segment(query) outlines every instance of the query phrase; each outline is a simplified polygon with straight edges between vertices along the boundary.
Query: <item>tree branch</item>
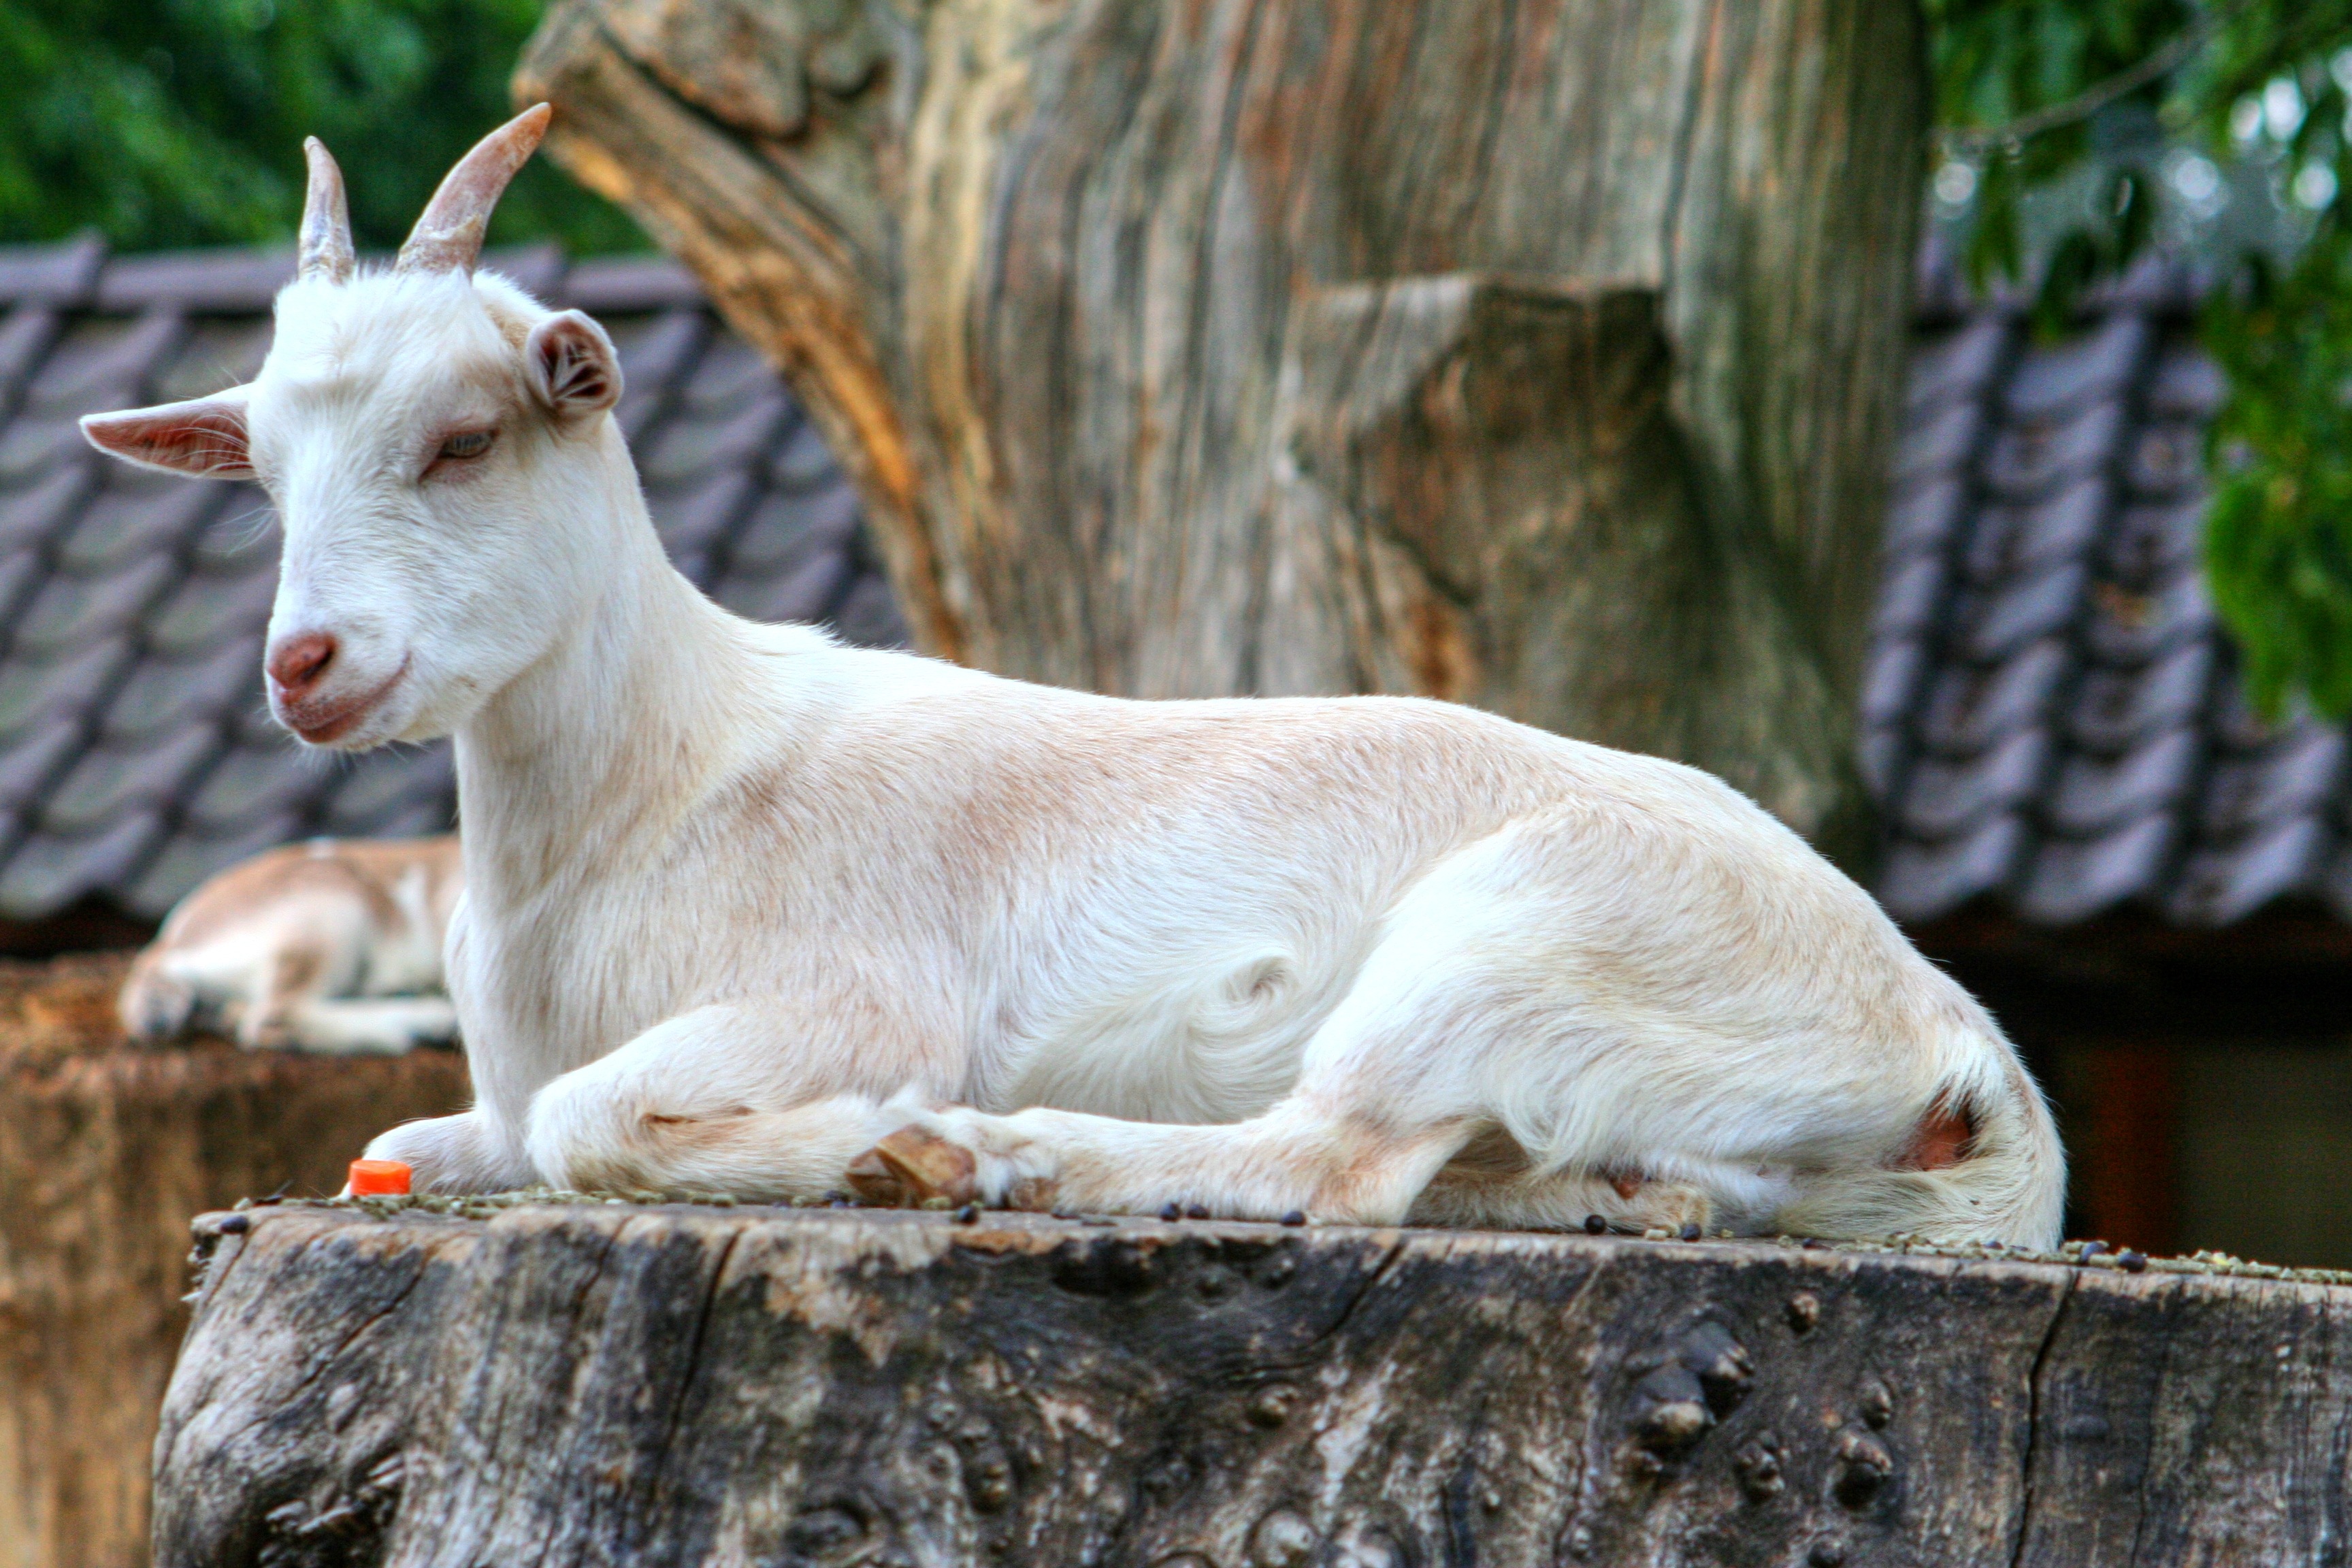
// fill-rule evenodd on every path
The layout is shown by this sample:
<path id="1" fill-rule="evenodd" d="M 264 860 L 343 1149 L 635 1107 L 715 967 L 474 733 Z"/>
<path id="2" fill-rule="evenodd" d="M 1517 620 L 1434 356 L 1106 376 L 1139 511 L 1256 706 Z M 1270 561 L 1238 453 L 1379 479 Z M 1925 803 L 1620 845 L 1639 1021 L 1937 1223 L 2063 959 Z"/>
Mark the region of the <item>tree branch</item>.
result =
<path id="1" fill-rule="evenodd" d="M 2088 119 L 2113 102 L 2167 76 L 2184 63 L 2245 5 L 2245 0 L 2211 14 L 2137 64 L 2090 86 L 2072 98 L 1990 128 L 1942 128 L 1936 134 L 1946 156 L 1979 160 L 1994 148 L 2022 142 L 2032 137 Z"/>

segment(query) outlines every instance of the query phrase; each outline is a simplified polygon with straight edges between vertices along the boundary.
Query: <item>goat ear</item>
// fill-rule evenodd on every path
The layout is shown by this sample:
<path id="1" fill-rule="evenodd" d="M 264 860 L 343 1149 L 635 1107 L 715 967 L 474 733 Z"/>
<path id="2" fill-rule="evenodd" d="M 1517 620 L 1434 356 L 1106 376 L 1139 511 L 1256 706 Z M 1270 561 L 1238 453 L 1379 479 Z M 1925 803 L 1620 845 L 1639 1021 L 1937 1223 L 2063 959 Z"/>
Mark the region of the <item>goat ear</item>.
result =
<path id="1" fill-rule="evenodd" d="M 526 370 L 536 395 L 561 418 L 568 421 L 599 414 L 615 405 L 622 393 L 623 380 L 615 351 L 604 331 L 590 318 L 577 310 L 564 310 L 538 324 L 530 333 L 525 345 Z"/>
<path id="2" fill-rule="evenodd" d="M 255 478 L 249 453 L 246 388 L 237 387 L 208 398 L 83 416 L 79 423 L 86 438 L 99 449 L 139 466 L 204 478 L 247 480 Z"/>

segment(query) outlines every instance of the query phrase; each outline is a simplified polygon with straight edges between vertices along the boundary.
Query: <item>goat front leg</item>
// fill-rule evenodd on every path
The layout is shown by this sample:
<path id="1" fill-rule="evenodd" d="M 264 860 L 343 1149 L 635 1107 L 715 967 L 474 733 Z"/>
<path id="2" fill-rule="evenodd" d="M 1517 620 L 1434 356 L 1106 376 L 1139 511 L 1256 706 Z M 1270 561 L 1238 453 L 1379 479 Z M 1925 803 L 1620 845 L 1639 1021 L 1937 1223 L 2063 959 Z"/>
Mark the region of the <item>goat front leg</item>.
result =
<path id="1" fill-rule="evenodd" d="M 909 1121 L 924 1101 L 918 1094 L 894 1100 L 842 1079 L 834 1063 L 889 1064 L 901 1083 L 925 1076 L 902 1049 L 842 1047 L 793 1027 L 794 1010 L 731 1004 L 705 1007 L 658 1025 L 605 1057 L 548 1083 L 530 1102 L 525 1143 L 531 1164 L 551 1184 L 576 1189 L 721 1192 L 750 1198 L 809 1198 L 844 1190 L 845 1167 L 856 1153 Z"/>
<path id="2" fill-rule="evenodd" d="M 1021 1208 L 1145 1214 L 1197 1205 L 1220 1216 L 1273 1220 L 1297 1213 L 1321 1220 L 1369 1224 L 1401 1224 L 1423 1187 L 1468 1141 L 1475 1129 L 1458 1121 L 1408 1129 L 1346 1116 L 1294 1095 L 1248 1122 L 1190 1126 L 1144 1123 L 1048 1109 L 1033 1109 L 998 1117 L 959 1107 L 921 1111 L 849 1164 L 851 1184 L 871 1202 L 903 1204 L 935 1198 L 982 1202 Z"/>
<path id="3" fill-rule="evenodd" d="M 369 1159 L 399 1161 L 412 1168 L 412 1189 L 418 1194 L 458 1194 L 510 1190 L 533 1184 L 539 1176 L 517 1140 L 506 1134 L 479 1109 L 454 1115 L 412 1121 L 392 1129 L 371 1141 L 363 1153 Z"/>

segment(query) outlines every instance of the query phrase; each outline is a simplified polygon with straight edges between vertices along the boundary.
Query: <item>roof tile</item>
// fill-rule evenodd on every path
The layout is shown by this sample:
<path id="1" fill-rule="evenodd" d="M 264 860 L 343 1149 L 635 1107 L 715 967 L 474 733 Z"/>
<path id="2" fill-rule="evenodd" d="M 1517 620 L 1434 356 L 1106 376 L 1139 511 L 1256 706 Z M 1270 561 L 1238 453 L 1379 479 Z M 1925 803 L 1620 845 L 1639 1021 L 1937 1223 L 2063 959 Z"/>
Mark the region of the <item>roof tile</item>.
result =
<path id="1" fill-rule="evenodd" d="M 814 621 L 826 619 L 853 578 L 854 565 L 840 552 L 814 554 L 794 571 L 776 578 L 744 576 L 730 578 L 714 595 L 721 605 L 750 619 L 769 621 Z"/>
<path id="2" fill-rule="evenodd" d="M 2061 632 L 2074 623 L 2089 575 L 2084 564 L 2070 562 L 2058 564 L 2029 579 L 1998 589 L 1965 595 L 1955 609 L 1955 650 L 1966 658 L 1984 664 L 2000 660 L 2030 643 Z"/>
<path id="3" fill-rule="evenodd" d="M 2202 496 L 2165 504 L 2138 505 L 2127 508 L 2116 521 L 2101 554 L 2105 569 L 2121 586 L 2144 591 L 2198 563 L 2201 551 Z"/>
<path id="4" fill-rule="evenodd" d="M 2026 419 L 2062 417 L 2086 403 L 2112 399 L 2125 390 L 2141 366 L 2154 338 L 2149 320 L 2135 312 L 2117 312 L 2086 333 L 2061 344 L 2029 348 L 2020 358 L 2008 381 L 2002 401 L 2010 416 Z"/>
<path id="5" fill-rule="evenodd" d="M 274 740 L 240 740 L 210 773 L 185 805 L 186 820 L 202 832 L 227 835 L 239 833 L 259 819 L 289 812 L 307 812 L 331 774 L 322 760 L 296 752 L 292 741 L 281 733 Z"/>
<path id="6" fill-rule="evenodd" d="M 2074 410 L 2032 417 L 2000 428 L 1985 451 L 1985 483 L 2000 500 L 2032 500 L 2074 476 L 2102 470 L 2110 463 L 2126 427 L 2125 410 L 2120 401 L 2110 401 Z"/>
<path id="7" fill-rule="evenodd" d="M 2225 835 L 2288 816 L 2315 814 L 2335 791 L 2344 770 L 2345 739 L 2342 730 L 2305 720 L 2250 754 L 2229 757 L 2217 763 L 2206 786 L 2200 817 L 2206 832 Z"/>
<path id="8" fill-rule="evenodd" d="M 2226 381 L 2218 365 L 2188 337 L 2168 343 L 2152 370 L 2145 402 L 2150 413 L 2160 419 L 2179 419 L 2194 425 L 2209 420 L 2218 412 L 2226 394 Z"/>
<path id="9" fill-rule="evenodd" d="M 94 235 L 85 235 L 57 244 L 0 247 L 0 302 L 75 306 L 84 304 L 93 292 L 109 253 L 105 242 Z"/>
<path id="10" fill-rule="evenodd" d="M 855 576 L 848 590 L 832 611 L 831 621 L 845 642 L 866 647 L 902 647 L 909 641 L 910 635 L 886 578 L 870 566 Z"/>
<path id="11" fill-rule="evenodd" d="M 1892 638 L 1873 644 L 1865 665 L 1861 710 L 1864 726 L 1895 724 L 1908 716 L 1928 658 L 1923 643 L 1916 638 Z"/>
<path id="12" fill-rule="evenodd" d="M 2160 812 L 2128 821 L 2098 837 L 2085 840 L 2050 840 L 2041 845 L 2019 900 L 2020 909 L 2032 919 L 2048 924 L 2070 924 L 2094 917 L 2126 900 L 2155 892 L 2168 866 L 2177 831 L 2176 819 Z"/>
<path id="13" fill-rule="evenodd" d="M 2095 658 L 2109 664 L 2137 664 L 2156 658 L 2186 638 L 2210 632 L 2214 622 L 2200 573 L 2185 569 L 2148 592 L 2137 592 L 2109 581 L 2096 584 L 2090 596 L 2090 613 L 2084 629 L 2085 645 Z"/>
<path id="14" fill-rule="evenodd" d="M 2122 668 L 2098 668 L 2087 673 L 2070 707 L 2068 733 L 2076 745 L 2096 752 L 2124 752 L 2157 728 L 2194 725 L 2205 703 L 2214 664 L 2212 642 L 2200 638 L 2185 642 L 2152 664 Z"/>
<path id="15" fill-rule="evenodd" d="M 1922 554 L 1893 563 L 1882 584 L 1873 624 L 1873 634 L 1881 639 L 1916 635 L 1929 631 L 1936 623 L 1948 574 L 1948 559 L 1940 553 Z"/>
<path id="16" fill-rule="evenodd" d="M 2029 645 L 1998 666 L 1956 665 L 1945 668 L 1927 700 L 1921 734 L 1927 746 L 1948 755 L 1972 755 L 2024 729 L 2038 725 L 2073 660 L 2064 641 L 2053 636 Z"/>
<path id="17" fill-rule="evenodd" d="M 14 491 L 0 491 L 0 552 L 41 544 L 77 521 L 98 485 L 97 472 L 90 464 L 75 464 L 58 467 L 29 486 Z"/>
<path id="18" fill-rule="evenodd" d="M 102 832 L 80 838 L 35 832 L 16 847 L 0 873 L 0 908 L 52 910 L 68 903 L 90 889 L 120 887 L 136 874 L 163 837 L 162 818 L 153 812 L 142 812 L 112 823 Z"/>
<path id="19" fill-rule="evenodd" d="M 112 738 L 153 737 L 189 724 L 216 725 L 240 708 L 263 700 L 259 677 L 263 652 L 261 637 L 254 636 L 200 651 L 185 660 L 154 657 L 140 662 L 105 709 L 103 733 Z"/>
<path id="20" fill-rule="evenodd" d="M 14 738 L 28 727 L 58 719 L 77 721 L 94 710 L 115 687 L 134 658 L 128 635 L 63 649 L 56 659 L 45 662 L 17 657 L 0 666 L 0 736 Z"/>
<path id="21" fill-rule="evenodd" d="M 178 348 L 186 331 L 186 321 L 176 310 L 158 308 L 130 318 L 97 316 L 78 318 L 50 351 L 24 404 L 23 416 L 45 416 L 70 431 L 79 415 L 135 405 L 141 402 L 158 369 Z"/>
<path id="22" fill-rule="evenodd" d="M 1957 471 L 1964 466 L 1975 450 L 1985 424 L 1984 410 L 1973 401 L 1950 402 L 1904 429 L 1899 441 L 1895 471 L 1897 483 L 1910 482 L 1926 476 Z"/>
<path id="23" fill-rule="evenodd" d="M 1892 797 L 1911 749 L 1900 725 L 1888 724 L 1867 727 L 1862 731 L 1857 747 L 1858 771 L 1873 800 L 1883 801 Z"/>
<path id="24" fill-rule="evenodd" d="M 30 375 L 47 353 L 65 322 L 64 313 L 53 308 L 40 305 L 22 305 L 11 309 L 0 321 L 0 417 L 13 412 L 26 393 Z"/>
<path id="25" fill-rule="evenodd" d="M 81 515 L 57 543 L 54 560 L 62 572 L 75 575 L 100 575 L 159 551 L 174 551 L 201 529 L 227 500 L 224 487 L 188 484 L 164 476 L 125 471 L 119 477 L 110 477 L 99 495 L 86 503 Z"/>
<path id="26" fill-rule="evenodd" d="M 2080 559 L 2096 543 L 2109 508 L 2109 486 L 2102 476 L 2093 475 L 2082 478 L 2036 502 L 1988 506 L 1979 514 L 1964 552 L 1966 575 L 1973 584 L 1989 586 L 2063 561 Z"/>
<path id="27" fill-rule="evenodd" d="M 48 783 L 85 745 L 84 727 L 79 714 L 54 714 L 0 742 L 0 807 L 12 810 L 38 803 Z"/>
<path id="28" fill-rule="evenodd" d="M 1896 490 L 1888 515 L 1882 548 L 1891 560 L 1948 548 L 1961 521 L 1968 516 L 1969 498 L 1966 482 L 1956 474 L 1938 473 Z"/>
<path id="29" fill-rule="evenodd" d="M 1937 841 L 1898 840 L 1889 850 L 1881 875 L 1880 894 L 1887 909 L 1899 919 L 1916 921 L 1935 919 L 1981 895 L 2000 889 L 2008 883 L 2026 841 L 2022 822 L 2012 813 L 1990 816 L 1961 837 Z"/>
<path id="30" fill-rule="evenodd" d="M 326 826 L 338 833 L 384 833 L 380 825 L 423 805 L 438 813 L 436 820 L 446 824 L 455 797 L 454 757 L 447 742 L 442 742 L 418 751 L 404 749 L 374 752 L 354 760 L 348 772 L 336 782 L 326 812 Z"/>
<path id="31" fill-rule="evenodd" d="M 205 773 L 222 749 L 217 731 L 209 727 L 191 727 L 169 733 L 154 744 L 121 743 L 99 745 L 83 752 L 68 773 L 50 790 L 37 820 L 43 829 L 68 837 L 97 833 L 132 808 L 163 810 Z"/>
<path id="32" fill-rule="evenodd" d="M 631 314 L 683 308 L 700 309 L 704 301 L 699 287 L 686 268 L 667 257 L 630 256 L 583 259 L 571 266 L 561 294 L 567 304 L 593 314 Z"/>
<path id="33" fill-rule="evenodd" d="M 157 550 L 107 575 L 88 577 L 61 574 L 53 576 L 36 596 L 15 627 L 14 649 L 40 656 L 128 630 L 139 623 L 147 608 L 176 577 L 176 563 L 169 552 Z"/>
<path id="34" fill-rule="evenodd" d="M 268 310 L 276 293 L 294 276 L 295 256 L 291 247 L 281 249 L 177 251 L 118 258 L 108 264 L 98 278 L 96 305 L 100 311 L 128 311 L 163 307 L 192 310 L 257 313 Z"/>
<path id="35" fill-rule="evenodd" d="M 1921 837 L 1934 840 L 1962 834 L 1987 817 L 2028 804 L 2039 792 L 2049 752 L 2047 732 L 2037 728 L 2015 731 L 1989 752 L 1966 759 L 1924 759 L 1911 770 L 1899 814 L 1903 827 Z"/>
<path id="36" fill-rule="evenodd" d="M 2189 730 L 2159 731 L 2135 750 L 2112 757 L 2079 753 L 2067 757 L 2059 769 L 2045 813 L 2048 826 L 2067 836 L 2086 837 L 2106 833 L 2139 818 L 2166 812 L 2189 794 L 2201 753 L 2199 735 Z"/>
<path id="37" fill-rule="evenodd" d="M 2008 323 L 1995 316 L 1979 316 L 1946 331 L 1923 334 L 1912 354 L 1906 395 L 1912 419 L 1951 398 L 1979 396 L 1990 386 L 2007 355 L 2012 334 Z"/>
<path id="38" fill-rule="evenodd" d="M 2166 901 L 2166 912 L 2181 923 L 2211 926 L 2230 923 L 2284 895 L 2314 888 L 2330 841 L 2325 826 L 2316 816 L 2290 816 L 2227 842 L 2202 847 L 2191 855 Z"/>
<path id="39" fill-rule="evenodd" d="M 2200 489 L 2203 477 L 2202 435 L 2200 426 L 2185 421 L 2169 421 L 2143 427 L 2130 441 L 2125 462 L 2125 478 L 2131 490 L 2138 497 L 2159 500 L 2190 495 Z"/>
<path id="40" fill-rule="evenodd" d="M 144 621 L 148 643 L 158 651 L 173 658 L 192 657 L 226 642 L 257 634 L 267 623 L 276 591 L 274 560 L 268 569 L 238 576 L 196 575 L 184 580 Z"/>

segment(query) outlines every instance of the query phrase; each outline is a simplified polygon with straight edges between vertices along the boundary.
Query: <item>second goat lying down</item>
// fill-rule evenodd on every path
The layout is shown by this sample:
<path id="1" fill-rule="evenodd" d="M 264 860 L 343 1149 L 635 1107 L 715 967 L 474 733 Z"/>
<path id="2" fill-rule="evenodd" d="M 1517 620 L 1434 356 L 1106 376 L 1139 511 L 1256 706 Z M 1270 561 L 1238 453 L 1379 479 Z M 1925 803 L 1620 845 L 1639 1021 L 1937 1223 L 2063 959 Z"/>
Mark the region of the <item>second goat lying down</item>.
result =
<path id="1" fill-rule="evenodd" d="M 461 887 L 460 854 L 455 836 L 401 841 L 319 839 L 259 854 L 209 879 L 178 904 L 130 972 L 118 1005 L 132 1037 L 155 1042 L 205 1028 L 228 1029 L 247 1048 L 281 1047 L 332 1054 L 398 1054 L 424 1042 L 456 1038 L 456 1012 L 443 992 L 442 953 L 448 920 Z"/>
<path id="2" fill-rule="evenodd" d="M 276 343 L 255 382 L 210 399 L 89 420 L 94 442 L 136 462 L 264 482 L 286 526 L 268 659 L 275 711 L 308 742 L 345 749 L 456 735 L 467 880 L 447 966 L 479 1098 L 467 1113 L 395 1128 L 368 1152 L 411 1163 L 421 1190 L 456 1193 L 532 1183 L 816 1195 L 855 1178 L 870 1194 L 1134 1212 L 1194 1203 L 1224 1215 L 1551 1226 L 1581 1222 L 2054 1241 L 2063 1159 L 2041 1096 L 1987 1014 L 1914 951 L 1864 892 L 1744 796 L 1694 769 L 1571 742 L 1462 708 L 1412 700 L 1129 701 L 1042 688 L 729 616 L 665 561 L 612 411 L 622 374 L 603 331 L 472 268 L 488 208 L 546 122 L 541 108 L 492 134 L 450 174 L 390 272 L 354 271 L 335 166 L 314 143 L 301 275 L 278 299 Z"/>

